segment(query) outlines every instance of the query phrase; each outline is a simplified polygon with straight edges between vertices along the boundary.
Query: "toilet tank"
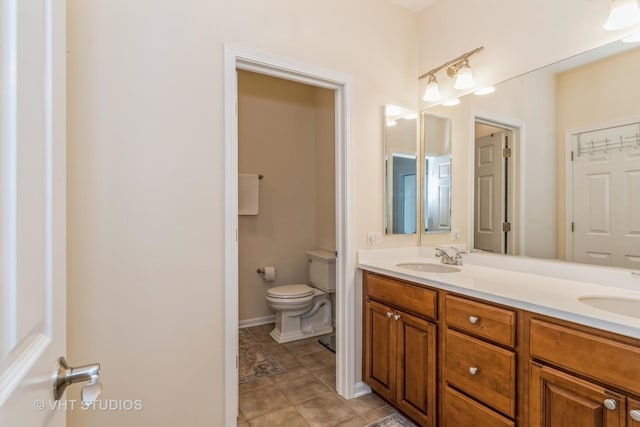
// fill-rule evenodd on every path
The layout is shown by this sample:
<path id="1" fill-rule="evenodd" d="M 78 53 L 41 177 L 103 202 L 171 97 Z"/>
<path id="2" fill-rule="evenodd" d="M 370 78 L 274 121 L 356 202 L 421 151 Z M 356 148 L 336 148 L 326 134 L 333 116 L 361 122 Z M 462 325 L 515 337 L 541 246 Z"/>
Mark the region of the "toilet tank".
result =
<path id="1" fill-rule="evenodd" d="M 321 250 L 306 252 L 309 263 L 309 282 L 314 286 L 326 292 L 335 292 L 336 284 L 335 253 Z"/>

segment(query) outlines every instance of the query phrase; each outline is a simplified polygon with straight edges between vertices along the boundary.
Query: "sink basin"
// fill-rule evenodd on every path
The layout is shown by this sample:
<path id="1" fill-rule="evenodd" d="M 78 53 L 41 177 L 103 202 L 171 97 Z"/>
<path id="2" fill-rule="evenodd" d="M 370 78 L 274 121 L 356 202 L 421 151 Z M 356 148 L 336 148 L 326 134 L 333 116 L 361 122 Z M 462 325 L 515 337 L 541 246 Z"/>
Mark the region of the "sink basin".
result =
<path id="1" fill-rule="evenodd" d="M 640 299 L 627 298 L 623 297 L 589 296 L 584 296 L 577 299 L 581 302 L 598 309 L 613 313 L 640 319 Z"/>
<path id="2" fill-rule="evenodd" d="M 398 267 L 407 269 L 415 271 L 437 273 L 451 273 L 458 272 L 461 270 L 459 268 L 452 266 L 439 264 L 427 263 L 402 263 L 395 265 Z"/>

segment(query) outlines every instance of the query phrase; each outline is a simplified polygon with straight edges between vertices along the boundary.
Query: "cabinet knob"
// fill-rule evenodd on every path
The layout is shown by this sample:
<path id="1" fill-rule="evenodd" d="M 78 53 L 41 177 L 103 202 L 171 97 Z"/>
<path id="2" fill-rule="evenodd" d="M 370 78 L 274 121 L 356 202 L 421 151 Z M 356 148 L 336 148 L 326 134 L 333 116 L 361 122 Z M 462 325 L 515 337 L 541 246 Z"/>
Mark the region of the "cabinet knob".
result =
<path id="1" fill-rule="evenodd" d="M 387 318 L 388 318 L 392 317 L 393 313 L 391 312 L 387 312 L 386 314 Z"/>
<path id="2" fill-rule="evenodd" d="M 477 316 L 470 316 L 468 319 L 471 324 L 477 324 L 477 323 L 479 319 Z"/>
<path id="3" fill-rule="evenodd" d="M 402 317 L 398 314 L 396 314 L 392 317 L 394 317 L 394 321 L 395 319 L 396 321 L 400 319 Z"/>
<path id="4" fill-rule="evenodd" d="M 630 410 L 629 413 L 630 418 L 635 421 L 640 422 L 640 410 Z"/>
<path id="5" fill-rule="evenodd" d="M 473 366 L 469 368 L 469 374 L 472 375 L 476 375 L 478 372 L 478 368 Z"/>
<path id="6" fill-rule="evenodd" d="M 616 401 L 613 399 L 608 398 L 610 399 L 604 399 L 604 405 L 607 409 L 612 411 L 616 410 L 617 406 Z"/>

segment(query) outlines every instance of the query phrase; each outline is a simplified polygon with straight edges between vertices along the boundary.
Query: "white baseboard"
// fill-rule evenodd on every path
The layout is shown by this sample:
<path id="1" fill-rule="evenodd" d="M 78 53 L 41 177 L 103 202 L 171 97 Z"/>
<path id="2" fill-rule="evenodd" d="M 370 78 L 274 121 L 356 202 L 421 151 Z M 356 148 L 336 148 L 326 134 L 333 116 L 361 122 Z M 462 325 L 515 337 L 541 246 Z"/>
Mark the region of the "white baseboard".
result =
<path id="1" fill-rule="evenodd" d="M 272 323 L 275 323 L 275 314 L 267 316 L 256 318 L 241 320 L 239 322 L 239 327 L 240 329 Z"/>
<path id="2" fill-rule="evenodd" d="M 360 381 L 355 384 L 354 391 L 354 396 L 355 398 L 368 394 L 372 392 L 371 388 L 365 383 L 361 381 Z"/>

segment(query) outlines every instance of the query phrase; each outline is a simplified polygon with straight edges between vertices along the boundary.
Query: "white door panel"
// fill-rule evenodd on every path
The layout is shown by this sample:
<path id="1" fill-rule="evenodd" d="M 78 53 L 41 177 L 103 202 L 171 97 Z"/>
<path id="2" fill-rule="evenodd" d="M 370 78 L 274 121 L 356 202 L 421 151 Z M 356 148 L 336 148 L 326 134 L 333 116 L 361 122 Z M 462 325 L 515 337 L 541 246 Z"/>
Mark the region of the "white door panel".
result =
<path id="1" fill-rule="evenodd" d="M 573 210 L 574 214 L 573 253 L 573 260 L 579 262 L 633 268 L 640 268 L 640 144 L 637 139 L 640 134 L 640 123 L 625 125 L 573 135 L 573 149 L 575 153 L 573 164 Z"/>
<path id="2" fill-rule="evenodd" d="M 476 139 L 475 151 L 475 179 L 474 248 L 501 254 L 503 250 L 503 236 L 502 227 L 504 207 L 504 202 L 502 150 L 505 133 L 499 132 Z"/>
<path id="3" fill-rule="evenodd" d="M 52 375 L 56 360 L 65 352 L 66 249 L 65 244 L 65 85 L 64 81 L 65 39 L 64 1 L 44 0 L 0 0 L 0 100 L 0 373 L 0 425 L 4 427 L 23 426 L 65 426 L 65 412 L 53 408 Z"/>

